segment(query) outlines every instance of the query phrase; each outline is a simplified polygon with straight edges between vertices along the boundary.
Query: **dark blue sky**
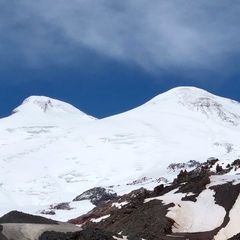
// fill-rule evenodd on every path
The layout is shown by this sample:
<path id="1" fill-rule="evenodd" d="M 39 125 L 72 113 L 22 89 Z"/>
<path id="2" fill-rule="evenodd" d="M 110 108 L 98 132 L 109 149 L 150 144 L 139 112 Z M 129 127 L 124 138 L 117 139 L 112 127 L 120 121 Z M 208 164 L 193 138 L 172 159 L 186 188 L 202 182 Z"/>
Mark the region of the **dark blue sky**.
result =
<path id="1" fill-rule="evenodd" d="M 231 6 L 222 0 L 204 1 L 194 2 L 187 0 L 183 2 L 174 0 L 165 1 L 147 0 L 131 0 L 118 2 L 105 0 L 93 1 L 73 0 L 70 5 L 64 0 L 58 2 L 43 0 L 39 2 L 30 2 L 26 0 L 9 2 L 0 0 L 0 117 L 5 117 L 27 97 L 33 95 L 43 95 L 65 101 L 85 112 L 96 117 L 101 118 L 128 110 L 140 105 L 155 96 L 174 87 L 187 85 L 199 87 L 218 95 L 240 101 L 240 49 L 238 41 L 240 37 L 239 22 L 240 3 L 233 0 Z"/>

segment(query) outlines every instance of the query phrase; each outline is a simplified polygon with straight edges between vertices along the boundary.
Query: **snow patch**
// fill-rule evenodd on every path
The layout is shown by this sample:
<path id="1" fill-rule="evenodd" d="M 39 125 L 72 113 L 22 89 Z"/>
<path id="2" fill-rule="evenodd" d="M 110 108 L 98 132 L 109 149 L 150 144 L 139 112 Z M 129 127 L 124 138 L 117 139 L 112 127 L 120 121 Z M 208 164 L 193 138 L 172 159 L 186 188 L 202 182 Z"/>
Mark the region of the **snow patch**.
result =
<path id="1" fill-rule="evenodd" d="M 100 222 L 105 219 L 111 216 L 110 215 L 110 214 L 103 216 L 99 218 L 93 219 L 91 219 L 91 221 L 96 223 Z"/>
<path id="2" fill-rule="evenodd" d="M 116 207 L 116 208 L 120 209 L 124 206 L 128 204 L 130 202 L 125 201 L 124 202 L 116 203 L 112 203 L 112 207 Z"/>
<path id="3" fill-rule="evenodd" d="M 214 191 L 209 189 L 205 189 L 197 198 L 197 202 L 183 201 L 175 202 L 175 206 L 169 209 L 167 216 L 171 218 L 175 221 L 172 231 L 176 233 L 179 232 L 198 232 L 209 231 L 216 228 L 221 225 L 225 216 L 226 212 L 224 208 L 218 205 L 216 205 L 214 197 Z"/>

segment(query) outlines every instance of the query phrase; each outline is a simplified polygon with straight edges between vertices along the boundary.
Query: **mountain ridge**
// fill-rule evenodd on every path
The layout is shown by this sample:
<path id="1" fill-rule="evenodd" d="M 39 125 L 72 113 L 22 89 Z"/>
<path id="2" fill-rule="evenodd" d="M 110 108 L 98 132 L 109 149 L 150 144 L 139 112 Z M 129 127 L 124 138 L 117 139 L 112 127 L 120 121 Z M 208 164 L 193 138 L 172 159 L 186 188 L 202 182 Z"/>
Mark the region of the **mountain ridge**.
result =
<path id="1" fill-rule="evenodd" d="M 181 87 L 176 87 L 158 95 L 154 97 L 145 103 L 135 108 L 129 110 L 125 112 L 127 112 L 146 106 L 153 105 L 163 102 L 172 98 L 179 101 L 176 101 L 185 107 L 186 104 L 188 108 L 191 109 L 195 106 L 196 107 L 210 107 L 214 106 L 218 107 L 223 104 L 213 100 L 220 100 L 226 103 L 231 103 L 239 108 L 240 108 L 240 103 L 234 100 L 227 98 L 218 96 L 210 93 L 205 90 L 196 87 L 188 86 L 183 86 Z M 20 105 L 11 112 L 15 113 L 21 111 L 27 110 L 26 105 L 30 106 L 29 107 L 29 111 L 35 110 L 29 104 L 37 106 L 44 112 L 51 110 L 51 108 L 57 108 L 61 110 L 65 110 L 66 112 L 73 113 L 80 113 L 80 111 L 83 115 L 87 113 L 85 113 L 68 103 L 45 96 L 38 96 L 34 95 L 25 99 L 21 105 Z M 240 119 L 240 112 L 239 115 L 237 113 L 237 118 Z M 116 115 L 120 115 L 126 113 L 124 112 Z M 112 115 L 111 117 L 116 116 Z"/>
<path id="2" fill-rule="evenodd" d="M 1 156 L 0 175 L 0 215 L 14 209 L 20 210 L 32 213 L 37 213 L 53 203 L 67 202 L 86 190 L 96 187 L 104 187 L 112 189 L 119 194 L 123 194 L 142 186 L 151 190 L 158 184 L 170 183 L 182 169 L 172 169 L 168 168 L 170 164 L 186 163 L 192 160 L 199 162 L 205 162 L 210 156 L 220 159 L 219 164 L 224 167 L 231 161 L 240 157 L 240 147 L 238 143 L 240 127 L 240 106 L 237 102 L 211 94 L 203 90 L 191 87 L 179 87 L 159 95 L 146 103 L 132 110 L 99 120 L 87 115 L 68 104 L 47 97 L 35 96 L 28 98 L 21 106 L 17 107 L 14 114 L 6 118 L 0 120 L 0 152 Z M 86 202 L 80 206 L 76 203 L 71 203 L 69 212 L 62 212 L 56 209 L 56 215 L 51 217 L 60 220 L 66 220 L 85 213 L 93 208 L 92 203 Z"/>

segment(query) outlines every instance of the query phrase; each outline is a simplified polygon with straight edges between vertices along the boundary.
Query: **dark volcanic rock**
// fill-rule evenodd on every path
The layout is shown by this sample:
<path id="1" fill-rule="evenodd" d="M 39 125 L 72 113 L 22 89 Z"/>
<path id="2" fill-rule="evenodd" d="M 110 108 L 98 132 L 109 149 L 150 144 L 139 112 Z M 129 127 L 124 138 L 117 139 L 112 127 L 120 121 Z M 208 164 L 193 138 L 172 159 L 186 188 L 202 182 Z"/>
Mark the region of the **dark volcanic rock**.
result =
<path id="1" fill-rule="evenodd" d="M 233 166 L 237 166 L 240 167 L 240 159 L 236 159 L 236 161 L 235 159 L 231 165 Z"/>
<path id="2" fill-rule="evenodd" d="M 230 219 L 229 214 L 229 213 L 237 199 L 240 193 L 240 184 L 238 184 L 234 185 L 230 182 L 224 184 L 211 187 L 209 188 L 212 189 L 215 191 L 215 196 L 214 194 L 216 204 L 217 204 L 225 208 L 226 212 L 226 214 L 223 222 L 220 228 L 225 228 L 228 223 Z"/>
<path id="3" fill-rule="evenodd" d="M 97 224 L 97 227 L 108 231 L 117 233 L 120 232 L 124 235 L 131 237 L 139 237 L 150 240 L 153 239 L 161 239 L 160 237 L 164 236 L 167 234 L 171 233 L 171 229 L 174 222 L 171 218 L 166 217 L 167 209 L 174 205 L 163 205 L 161 201 L 157 200 L 153 200 L 146 203 L 138 201 L 134 201 L 127 205 L 116 211 L 109 217 Z M 94 225 L 94 223 L 91 224 Z"/>
<path id="4" fill-rule="evenodd" d="M 66 233 L 51 231 L 47 231 L 43 233 L 39 238 L 39 240 L 66 240 L 70 238 L 73 234 L 74 233 Z"/>
<path id="5" fill-rule="evenodd" d="M 173 163 L 168 166 L 168 169 L 174 171 L 180 170 L 181 168 L 181 170 L 189 168 L 196 168 L 200 166 L 201 165 L 200 162 L 199 162 L 195 160 L 189 160 L 188 162 L 184 163 Z"/>
<path id="6" fill-rule="evenodd" d="M 132 240 L 138 240 L 142 239 L 153 240 L 174 240 L 178 239 L 201 240 L 212 240 L 217 233 L 228 224 L 230 219 L 229 214 L 240 193 L 240 185 L 229 178 L 229 182 L 223 182 L 219 185 L 209 187 L 210 180 L 210 176 L 215 175 L 223 175 L 229 172 L 233 168 L 239 168 L 240 162 L 238 159 L 226 168 L 216 158 L 212 158 L 202 164 L 197 164 L 197 168 L 189 172 L 185 170 L 181 170 L 174 182 L 168 185 L 160 185 L 155 187 L 153 191 L 149 191 L 143 188 L 137 190 L 96 206 L 91 212 L 69 222 L 83 224 L 83 228 L 96 227 L 116 234 L 120 232 Z M 226 214 L 221 225 L 208 231 L 189 233 L 185 232 L 172 234 L 172 227 L 175 220 L 166 217 L 169 208 L 175 205 L 173 204 L 163 205 L 161 201 L 156 199 L 145 201 L 148 198 L 161 196 L 172 191 L 172 194 L 181 192 L 187 194 L 181 199 L 185 201 L 192 201 L 196 202 L 198 196 L 207 188 L 215 191 L 214 197 L 217 204 L 225 208 Z M 240 240 L 240 234 L 238 234 L 231 238 L 231 240 Z M 100 222 L 95 222 L 91 220 L 105 216 Z M 174 165 L 172 168 L 179 167 Z"/>
<path id="7" fill-rule="evenodd" d="M 51 215 L 55 215 L 56 214 L 55 211 L 51 210 L 43 210 L 39 211 L 40 214 Z"/>
<path id="8" fill-rule="evenodd" d="M 117 238 L 113 238 L 113 233 L 108 232 L 97 228 L 89 228 L 82 231 L 71 234 L 73 235 L 67 240 L 114 240 Z"/>
<path id="9" fill-rule="evenodd" d="M 182 171 L 179 173 L 177 177 L 174 181 L 173 186 L 175 185 L 179 185 L 179 189 L 176 193 L 180 192 L 185 193 L 193 193 L 195 194 L 194 197 L 192 195 L 190 198 L 186 197 L 181 200 L 187 200 L 196 201 L 196 197 L 206 188 L 206 185 L 210 183 L 210 172 L 207 170 L 203 168 L 199 168 L 197 169 L 189 172 L 185 171 Z"/>
<path id="10" fill-rule="evenodd" d="M 54 204 L 50 205 L 50 209 L 65 210 L 71 210 L 72 209 L 69 204 L 69 202 L 64 202 L 62 203 Z"/>
<path id="11" fill-rule="evenodd" d="M 235 159 L 231 165 L 233 167 L 234 167 L 235 172 L 240 166 L 240 159 L 236 159 L 236 161 Z"/>
<path id="12" fill-rule="evenodd" d="M 227 240 L 240 240 L 240 233 L 237 234 Z"/>
<path id="13" fill-rule="evenodd" d="M 56 221 L 39 216 L 36 216 L 17 211 L 11 211 L 0 218 L 0 223 L 26 223 L 43 224 L 58 224 L 57 221 Z"/>
<path id="14" fill-rule="evenodd" d="M 94 228 L 90 228 L 72 233 L 63 233 L 51 231 L 47 231 L 42 234 L 39 238 L 39 240 L 115 240 L 115 238 L 113 238 L 113 233 L 111 233 L 104 231 L 100 229 Z"/>
<path id="15" fill-rule="evenodd" d="M 90 200 L 94 205 L 98 205 L 103 202 L 105 202 L 109 200 L 112 200 L 117 198 L 117 194 L 111 190 L 100 187 L 96 187 L 96 188 L 91 189 L 84 192 L 78 196 L 74 199 L 73 200 L 73 201 Z"/>
<path id="16" fill-rule="evenodd" d="M 110 214 L 110 215 L 119 209 L 112 203 L 118 204 L 122 204 L 120 203 L 125 202 L 130 203 L 136 205 L 142 204 L 145 198 L 150 197 L 150 192 L 143 188 L 139 188 L 141 189 L 135 190 L 133 191 L 128 194 L 126 194 L 113 200 L 108 201 L 98 205 L 89 212 L 77 218 L 67 221 L 73 224 L 84 224 L 89 223 L 92 219 L 96 219 Z"/>
<path id="17" fill-rule="evenodd" d="M 152 195 L 151 193 L 151 197 L 155 197 L 160 195 L 164 189 L 164 185 L 162 184 L 157 186 L 154 188 Z"/>

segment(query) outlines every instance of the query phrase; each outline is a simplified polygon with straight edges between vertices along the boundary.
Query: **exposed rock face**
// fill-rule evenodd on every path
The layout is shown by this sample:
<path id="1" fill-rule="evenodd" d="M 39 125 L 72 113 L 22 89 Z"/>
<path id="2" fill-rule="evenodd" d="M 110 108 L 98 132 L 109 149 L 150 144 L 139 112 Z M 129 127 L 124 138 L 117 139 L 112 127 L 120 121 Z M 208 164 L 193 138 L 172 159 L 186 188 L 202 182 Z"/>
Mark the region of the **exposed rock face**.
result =
<path id="1" fill-rule="evenodd" d="M 91 226 L 106 230 L 112 232 L 117 233 L 122 232 L 120 233 L 127 236 L 131 239 L 139 239 L 143 238 L 148 239 L 157 239 L 156 236 L 162 236 L 162 237 L 171 232 L 171 228 L 174 221 L 166 216 L 167 210 L 171 205 L 163 205 L 161 201 L 155 200 L 145 203 L 144 202 L 145 199 L 152 196 L 152 192 L 148 191 L 142 187 L 141 189 L 133 191 L 131 193 L 118 197 L 117 201 L 110 201 L 104 204 L 98 206 L 94 208 L 91 212 L 76 219 L 69 221 L 72 223 L 84 224 L 84 228 L 87 229 Z M 94 219 L 98 218 L 109 215 L 109 217 L 98 223 L 91 222 Z"/>
<path id="2" fill-rule="evenodd" d="M 189 193 L 191 192 L 195 194 L 196 195 L 191 195 L 189 199 L 189 197 L 187 197 L 183 200 L 187 200 L 196 201 L 196 197 L 206 188 L 206 185 L 210 183 L 209 172 L 204 169 L 200 169 L 199 171 L 198 169 L 188 173 L 187 171 L 181 171 L 177 177 L 174 182 L 178 184 L 181 184 L 181 186 L 179 186 L 179 190 L 175 192 Z"/>
<path id="3" fill-rule="evenodd" d="M 174 171 L 181 169 L 192 168 L 196 168 L 200 166 L 201 165 L 200 162 L 199 162 L 195 160 L 191 160 L 185 163 L 173 163 L 168 166 L 168 169 Z"/>
<path id="4" fill-rule="evenodd" d="M 98 187 L 91 189 L 84 192 L 78 196 L 74 199 L 73 200 L 73 201 L 90 200 L 94 205 L 98 205 L 106 201 L 115 199 L 117 196 L 117 194 L 111 190 L 110 189 L 106 189 L 101 187 Z"/>
<path id="5" fill-rule="evenodd" d="M 207 162 L 200 164 L 196 164 L 196 168 L 189 172 L 180 168 L 181 170 L 177 177 L 172 184 L 164 186 L 163 184 L 155 187 L 153 191 L 149 191 L 143 188 L 96 206 L 92 211 L 78 218 L 69 221 L 73 223 L 83 224 L 83 228 L 95 227 L 112 232 L 117 233 L 121 232 L 121 234 L 128 236 L 128 239 L 169 240 L 178 239 L 201 240 L 212 240 L 217 235 L 220 230 L 228 225 L 230 220 L 230 211 L 234 205 L 240 193 L 240 183 L 232 182 L 225 182 L 211 186 L 211 177 L 214 176 L 224 175 L 234 168 L 238 168 L 239 164 L 238 160 L 224 167 L 220 164 L 219 160 L 215 158 L 210 158 Z M 173 226 L 177 224 L 174 220 L 166 216 L 170 208 L 176 205 L 174 203 L 164 204 L 160 201 L 160 197 L 170 193 L 174 195 L 184 193 L 184 197 L 180 201 L 189 202 L 197 202 L 200 195 L 206 190 L 212 190 L 214 199 L 216 204 L 224 208 L 226 212 L 223 216 L 223 222 L 218 226 L 213 229 L 199 232 L 172 232 Z M 237 234 L 233 240 L 240 239 Z M 223 179 L 221 177 L 217 179 Z"/>
<path id="6" fill-rule="evenodd" d="M 50 209 L 65 210 L 71 210 L 72 209 L 69 204 L 69 202 L 62 202 L 64 203 L 54 204 L 50 205 Z"/>
<path id="7" fill-rule="evenodd" d="M 131 203 L 114 212 L 110 217 L 100 222 L 97 226 L 103 229 L 114 232 L 120 232 L 124 235 L 132 237 L 140 237 L 146 239 L 156 239 L 156 236 L 164 236 L 171 233 L 171 228 L 174 221 L 171 219 L 166 217 L 167 210 L 171 205 L 163 205 L 161 201 L 154 200 L 144 204 L 143 202 L 134 201 Z"/>
<path id="8" fill-rule="evenodd" d="M 122 236 L 126 236 L 130 240 L 139 240 L 143 239 L 152 240 L 175 240 L 179 239 L 198 240 L 211 240 L 223 230 L 228 227 L 231 220 L 231 216 L 233 207 L 239 199 L 240 191 L 240 177 L 226 174 L 230 171 L 234 172 L 240 165 L 239 159 L 226 166 L 221 164 L 221 161 L 215 158 L 211 158 L 206 162 L 201 164 L 197 164 L 195 169 L 189 171 L 181 169 L 175 180 L 170 184 L 156 186 L 153 191 L 140 188 L 122 196 L 117 196 L 115 192 L 109 191 L 104 188 L 94 188 L 87 191 L 75 198 L 75 202 L 87 199 L 91 200 L 96 206 L 93 210 L 75 219 L 68 220 L 72 224 L 81 224 L 84 230 L 80 231 L 66 232 L 62 233 L 54 230 L 46 230 L 42 234 L 39 239 L 42 240 L 64 239 L 69 240 L 102 240 L 127 239 Z M 215 215 L 220 217 L 220 221 L 214 222 L 213 226 L 202 231 L 198 230 L 192 230 L 186 231 L 185 228 L 179 228 L 185 225 L 179 220 L 179 216 L 185 218 L 185 212 L 178 215 L 175 219 L 176 208 L 185 209 L 189 210 L 186 214 L 191 214 L 191 211 L 195 209 L 199 201 L 201 202 L 200 206 L 207 209 L 204 213 L 209 212 L 209 206 L 222 211 L 222 215 Z M 13 223 L 46 223 L 50 220 L 14 211 L 0 218 L 0 223 L 12 222 Z M 238 229 L 233 234 L 220 239 L 240 240 Z M 68 209 L 70 203 L 60 203 L 60 204 L 50 206 L 54 209 Z M 1 232 L 1 224 L 0 227 L 0 240 L 8 240 Z M 199 209 L 193 213 L 194 218 L 198 218 Z M 182 208 L 187 204 L 191 206 L 195 205 L 192 209 Z M 172 197 L 167 203 L 162 197 Z M 202 203 L 208 203 L 210 200 L 211 204 L 206 206 Z M 207 192 L 211 195 L 207 195 L 201 194 Z M 174 202 L 177 194 L 178 200 Z M 207 201 L 202 201 L 205 196 Z M 202 220 L 208 222 L 208 218 Z"/>
<path id="9" fill-rule="evenodd" d="M 149 197 L 150 196 L 150 192 L 143 188 L 140 189 L 136 190 L 135 190 L 131 192 L 120 197 L 115 198 L 114 200 L 110 200 L 97 206 L 92 210 L 90 212 L 79 217 L 78 218 L 69 220 L 70 223 L 77 224 L 87 224 L 91 222 L 92 220 L 100 218 L 109 215 L 113 214 L 116 211 L 126 205 L 130 203 L 135 204 L 136 206 L 140 203 L 142 204 L 145 198 Z"/>

